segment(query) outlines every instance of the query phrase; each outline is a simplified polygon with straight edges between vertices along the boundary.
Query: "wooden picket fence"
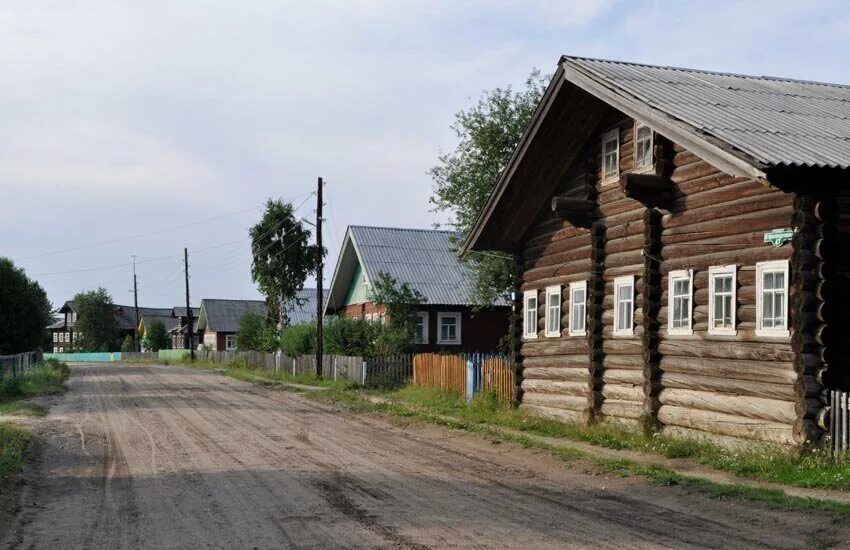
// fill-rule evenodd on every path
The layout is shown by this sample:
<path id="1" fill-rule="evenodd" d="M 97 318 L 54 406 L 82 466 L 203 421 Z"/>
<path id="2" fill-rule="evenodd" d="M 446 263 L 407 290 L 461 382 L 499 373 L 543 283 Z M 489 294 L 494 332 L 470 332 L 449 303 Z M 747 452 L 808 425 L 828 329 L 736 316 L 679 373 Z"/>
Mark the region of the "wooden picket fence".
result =
<path id="1" fill-rule="evenodd" d="M 493 393 L 502 401 L 512 401 L 514 397 L 515 376 L 512 362 L 506 356 L 481 354 L 467 354 L 449 355 L 426 353 L 413 356 L 413 385 L 418 386 L 444 389 L 462 396 L 468 396 L 474 393 Z M 473 367 L 473 392 L 469 391 L 470 376 L 469 371 L 471 363 Z"/>
<path id="2" fill-rule="evenodd" d="M 14 355 L 10 355 L 0 356 L 0 382 L 14 379 L 24 375 L 37 364 L 43 360 L 43 355 L 40 350 L 35 352 L 27 352 Z"/>
<path id="3" fill-rule="evenodd" d="M 832 390 L 829 394 L 830 398 L 830 435 L 833 453 L 842 454 L 850 452 L 850 392 L 844 392 L 836 390 Z"/>

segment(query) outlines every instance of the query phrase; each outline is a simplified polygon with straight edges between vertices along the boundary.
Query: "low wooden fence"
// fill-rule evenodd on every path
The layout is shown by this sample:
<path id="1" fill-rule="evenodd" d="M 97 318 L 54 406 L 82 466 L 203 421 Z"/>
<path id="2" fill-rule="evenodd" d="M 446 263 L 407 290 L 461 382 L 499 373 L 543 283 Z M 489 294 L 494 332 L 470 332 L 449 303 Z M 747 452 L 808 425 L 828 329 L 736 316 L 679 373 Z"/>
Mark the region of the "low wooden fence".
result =
<path id="1" fill-rule="evenodd" d="M 367 387 L 380 388 L 396 388 L 409 384 L 413 378 L 413 360 L 414 356 L 410 354 L 398 354 L 396 355 L 368 358 L 364 362 L 365 371 L 362 384 Z"/>
<path id="2" fill-rule="evenodd" d="M 850 392 L 845 392 L 833 390 L 830 393 L 830 407 L 829 411 L 830 419 L 830 434 L 832 450 L 836 453 L 847 453 L 850 449 Z"/>
<path id="3" fill-rule="evenodd" d="M 413 357 L 413 384 L 417 386 L 438 388 L 447 390 L 468 398 L 477 393 L 492 393 L 503 401 L 512 401 L 514 397 L 515 378 L 513 365 L 508 357 L 499 355 L 477 354 L 444 355 L 439 354 L 418 354 Z"/>
<path id="4" fill-rule="evenodd" d="M 27 352 L 14 355 L 0 356 L 0 382 L 14 379 L 23 375 L 43 360 L 43 354 L 39 351 L 34 352 Z"/>

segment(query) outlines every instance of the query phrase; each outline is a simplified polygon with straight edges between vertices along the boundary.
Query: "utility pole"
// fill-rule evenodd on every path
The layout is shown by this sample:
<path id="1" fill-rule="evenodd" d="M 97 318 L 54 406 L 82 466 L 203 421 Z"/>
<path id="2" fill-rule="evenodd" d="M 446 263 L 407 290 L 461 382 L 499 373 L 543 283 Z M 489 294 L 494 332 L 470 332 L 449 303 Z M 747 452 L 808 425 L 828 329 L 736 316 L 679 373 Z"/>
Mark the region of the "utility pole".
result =
<path id="1" fill-rule="evenodd" d="M 316 282 L 317 280 L 317 301 L 316 360 L 316 370 L 317 376 L 321 378 L 323 369 L 323 271 L 322 225 L 323 189 L 323 181 L 320 176 L 318 179 L 316 221 L 316 242 L 318 250 L 317 268 Z"/>
<path id="2" fill-rule="evenodd" d="M 188 325 L 187 330 L 188 344 L 190 351 L 191 362 L 195 360 L 193 337 L 193 313 L 190 304 L 189 277 L 188 270 L 188 249 L 184 247 L 184 265 L 185 287 L 186 306 Z"/>
<path id="3" fill-rule="evenodd" d="M 133 254 L 133 281 L 134 303 L 135 320 L 134 327 L 134 339 L 135 351 L 137 352 L 141 351 L 138 331 L 139 321 L 138 298 L 137 280 L 135 263 L 136 265 L 136 256 Z"/>

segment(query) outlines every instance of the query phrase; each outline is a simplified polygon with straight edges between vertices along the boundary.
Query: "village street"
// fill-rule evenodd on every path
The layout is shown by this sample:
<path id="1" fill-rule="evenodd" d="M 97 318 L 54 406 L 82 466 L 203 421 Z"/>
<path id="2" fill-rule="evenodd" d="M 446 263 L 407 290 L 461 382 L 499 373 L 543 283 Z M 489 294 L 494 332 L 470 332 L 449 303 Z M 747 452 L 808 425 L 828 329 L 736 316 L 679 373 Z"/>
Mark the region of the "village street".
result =
<path id="1" fill-rule="evenodd" d="M 754 503 L 715 500 L 675 487 L 659 487 L 638 479 L 589 473 L 589 464 L 564 462 L 537 451 L 438 427 L 394 424 L 382 418 L 339 410 L 294 393 L 275 391 L 233 380 L 213 372 L 178 367 L 110 364 L 73 366 L 67 394 L 57 399 L 41 428 L 34 466 L 28 471 L 22 514 L 3 546 L 14 548 L 738 548 L 802 548 L 848 539 L 847 527 L 828 514 L 775 511 Z"/>

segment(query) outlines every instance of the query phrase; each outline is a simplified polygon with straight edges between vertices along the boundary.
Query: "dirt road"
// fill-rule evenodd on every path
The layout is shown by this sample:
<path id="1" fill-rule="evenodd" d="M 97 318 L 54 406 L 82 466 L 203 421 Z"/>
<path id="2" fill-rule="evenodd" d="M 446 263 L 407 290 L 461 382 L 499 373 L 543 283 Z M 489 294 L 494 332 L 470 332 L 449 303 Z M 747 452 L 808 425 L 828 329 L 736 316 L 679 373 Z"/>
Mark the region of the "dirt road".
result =
<path id="1" fill-rule="evenodd" d="M 21 515 L 4 544 L 12 548 L 515 548 L 807 548 L 846 544 L 850 537 L 846 519 L 824 514 L 774 511 L 749 503 L 717 501 L 676 488 L 657 487 L 638 480 L 588 474 L 581 463 L 567 465 L 542 453 L 430 426 L 396 426 L 382 419 L 340 411 L 292 393 L 271 391 L 210 373 L 180 367 L 107 365 L 73 367 L 68 391 L 46 419 L 35 466 L 30 471 Z"/>

